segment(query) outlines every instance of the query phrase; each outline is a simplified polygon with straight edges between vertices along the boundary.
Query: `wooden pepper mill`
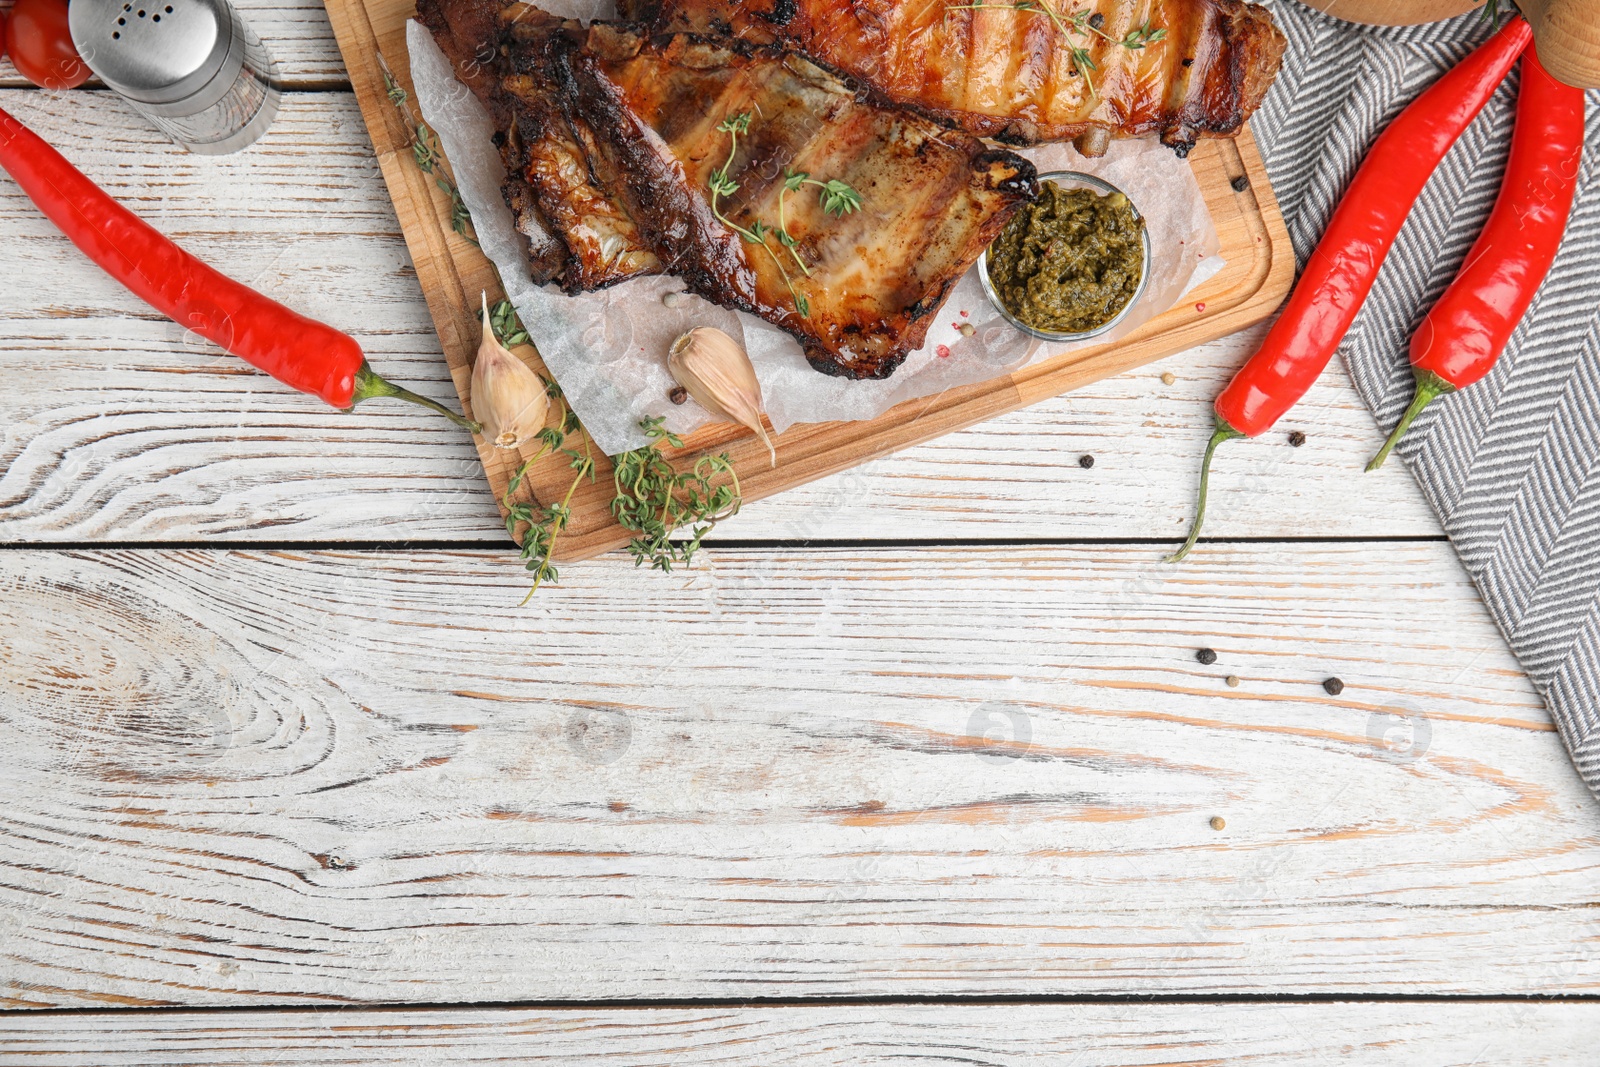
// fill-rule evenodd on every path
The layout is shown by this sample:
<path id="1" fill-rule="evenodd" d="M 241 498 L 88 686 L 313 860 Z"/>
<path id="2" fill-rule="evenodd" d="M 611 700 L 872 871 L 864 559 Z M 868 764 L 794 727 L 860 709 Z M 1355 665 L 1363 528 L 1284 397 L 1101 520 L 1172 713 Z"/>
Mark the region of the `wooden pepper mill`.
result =
<path id="1" fill-rule="evenodd" d="M 1519 0 L 1518 5 L 1533 27 L 1540 61 L 1552 75 L 1566 83 L 1585 88 L 1600 88 L 1600 0 Z M 1410 25 L 1456 16 L 1481 7 L 1483 0 L 1304 0 L 1308 5 L 1347 20 L 1380 25 Z"/>

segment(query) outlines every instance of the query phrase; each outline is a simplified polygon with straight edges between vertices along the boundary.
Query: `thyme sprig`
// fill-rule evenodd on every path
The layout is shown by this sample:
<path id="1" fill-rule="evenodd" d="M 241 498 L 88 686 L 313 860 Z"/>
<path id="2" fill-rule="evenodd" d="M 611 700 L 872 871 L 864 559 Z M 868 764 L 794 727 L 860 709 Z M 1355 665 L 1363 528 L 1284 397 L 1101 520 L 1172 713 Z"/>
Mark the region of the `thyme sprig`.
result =
<path id="1" fill-rule="evenodd" d="M 1014 0 L 1008 3 L 990 3 L 978 0 L 969 4 L 948 4 L 946 10 L 972 10 L 995 9 L 1046 15 L 1054 24 L 1065 40 L 1073 71 L 1084 78 L 1092 97 L 1098 98 L 1098 93 L 1090 72 L 1099 70 L 1098 66 L 1087 48 L 1072 39 L 1073 28 L 1084 34 L 1088 31 L 1078 28 L 1075 11 L 1070 17 L 1074 20 L 1071 26 L 1054 7 L 1044 0 Z"/>
<path id="2" fill-rule="evenodd" d="M 789 232 L 786 211 L 786 198 L 790 192 L 798 193 L 807 185 L 819 187 L 819 199 L 825 213 L 839 217 L 859 209 L 862 202 L 859 193 L 846 183 L 836 179 L 825 181 L 814 179 L 808 173 L 785 168 L 784 183 L 778 198 L 779 220 L 776 229 L 758 218 L 748 227 L 741 226 L 724 215 L 721 209 L 721 198 L 732 196 L 741 187 L 731 179 L 731 169 L 737 154 L 739 136 L 749 133 L 752 116 L 748 111 L 725 118 L 717 127 L 718 131 L 730 135 L 729 155 L 722 167 L 712 171 L 708 179 L 711 209 L 716 218 L 748 243 L 760 245 L 777 266 L 800 315 L 809 318 L 810 306 L 806 296 L 798 290 L 780 255 L 766 240 L 769 235 L 775 236 L 780 246 L 787 249 L 795 264 L 807 278 L 812 273 L 797 252 L 798 240 Z"/>
<path id="3" fill-rule="evenodd" d="M 1157 43 L 1165 38 L 1166 34 L 1165 28 L 1153 28 L 1148 17 L 1139 27 L 1129 32 L 1120 43 L 1123 48 L 1130 50 L 1140 50 L 1150 44 Z"/>
<path id="4" fill-rule="evenodd" d="M 743 500 L 739 482 L 727 453 L 699 458 L 689 470 L 680 472 L 660 453 L 660 443 L 682 448 L 682 439 L 664 428 L 662 417 L 642 419 L 640 426 L 653 443 L 616 457 L 613 475 L 615 493 L 611 505 L 613 515 L 624 528 L 638 535 L 628 545 L 636 566 L 648 563 L 655 569 L 670 573 L 675 565 L 688 565 L 705 537 L 717 523 L 737 513 Z M 692 527 L 688 540 L 672 541 L 672 532 L 686 526 Z M 726 476 L 726 481 L 718 483 L 717 476 Z"/>
<path id="5" fill-rule="evenodd" d="M 527 527 L 521 541 L 521 555 L 525 568 L 534 574 L 534 583 L 521 603 L 526 604 L 546 581 L 555 582 L 560 578 L 558 571 L 551 561 L 557 540 L 570 522 L 572 497 L 584 479 L 595 480 L 596 469 L 589 436 L 565 400 L 558 384 L 545 378 L 546 394 L 560 405 L 560 414 L 555 425 L 546 427 L 538 435 L 540 446 L 536 453 L 522 464 L 510 479 L 503 500 L 507 511 L 506 526 L 508 534 L 516 540 L 518 527 Z M 574 476 L 562 500 L 539 510 L 533 502 L 517 502 L 513 499 L 529 469 L 542 458 L 553 453 L 568 457 Z M 582 452 L 566 446 L 567 439 L 574 433 L 582 435 Z"/>
<path id="6" fill-rule="evenodd" d="M 723 166 L 710 174 L 708 183 L 711 193 L 710 204 L 714 216 L 748 243 L 760 245 L 769 255 L 779 270 L 801 317 L 809 317 L 809 301 L 797 289 L 782 260 L 765 240 L 769 228 L 759 218 L 750 228 L 742 227 L 725 216 L 720 210 L 720 199 L 725 196 L 731 196 L 738 191 L 739 185 L 730 178 L 730 170 L 737 152 L 738 136 L 748 132 L 751 119 L 749 111 L 725 119 L 717 127 L 718 131 L 729 134 L 730 140 L 729 155 Z"/>
<path id="7" fill-rule="evenodd" d="M 1099 92 L 1091 73 L 1100 70 L 1087 46 L 1087 37 L 1098 36 L 1111 44 L 1131 51 L 1137 51 L 1166 38 L 1166 28 L 1152 27 L 1149 18 L 1119 39 L 1105 32 L 1103 14 L 1086 9 L 1057 10 L 1046 0 L 1011 0 L 1007 2 L 990 2 L 975 0 L 971 3 L 947 5 L 946 11 L 994 9 L 1045 15 L 1052 21 L 1064 39 L 1073 72 L 1083 77 L 1091 97 L 1098 100 Z M 1074 34 L 1086 41 L 1074 40 Z"/>
<path id="8" fill-rule="evenodd" d="M 706 535 L 721 521 L 737 513 L 742 503 L 742 491 L 728 453 L 700 457 L 687 471 L 678 471 L 660 451 L 660 444 L 682 447 L 682 438 L 665 429 L 663 417 L 642 419 L 639 426 L 653 442 L 614 458 L 612 514 L 623 528 L 636 535 L 627 546 L 635 564 L 670 573 L 675 566 L 689 566 Z M 522 528 L 521 559 L 536 579 L 522 603 L 526 604 L 545 582 L 556 583 L 560 573 L 551 561 L 558 538 L 570 522 L 572 497 L 584 479 L 595 482 L 596 466 L 588 436 L 553 381 L 546 381 L 547 392 L 562 408 L 556 424 L 541 431 L 538 453 L 523 463 L 510 480 L 504 497 L 507 532 L 515 539 Z M 567 456 L 575 474 L 561 502 L 541 508 L 530 502 L 513 500 L 532 465 L 552 453 Z M 582 452 L 565 444 L 573 433 L 583 433 Z M 674 541 L 671 536 L 682 527 L 691 527 L 688 539 Z"/>
<path id="9" fill-rule="evenodd" d="M 1498 27 L 1501 15 L 1499 0 L 1485 0 L 1484 5 L 1480 13 L 1480 17 L 1489 22 L 1491 26 Z"/>
<path id="10" fill-rule="evenodd" d="M 541 377 L 547 395 L 558 407 L 558 416 L 554 424 L 543 428 L 537 436 L 539 447 L 534 455 L 522 463 L 509 480 L 503 497 L 508 535 L 516 541 L 519 528 L 527 527 L 521 539 L 521 557 L 527 570 L 534 573 L 536 579 L 522 603 L 527 603 L 545 581 L 558 581 L 559 573 L 551 561 L 557 539 L 571 521 L 570 501 L 584 478 L 595 479 L 595 464 L 589 438 L 555 380 Z M 528 472 L 540 460 L 552 454 L 566 455 L 575 474 L 561 502 L 540 509 L 534 502 L 519 502 L 514 499 Z M 490 325 L 498 341 L 506 347 L 530 342 L 529 335 L 509 300 L 501 299 L 489 309 Z M 566 447 L 569 436 L 582 433 L 582 452 Z"/>
<path id="11" fill-rule="evenodd" d="M 386 95 L 401 116 L 407 131 L 408 143 L 419 169 L 433 177 L 437 185 L 450 199 L 450 224 L 454 231 L 476 246 L 478 242 L 470 231 L 471 227 L 470 213 L 453 178 L 449 174 L 445 158 L 434 133 L 426 124 L 418 120 L 410 109 L 408 92 L 394 78 L 384 57 L 379 53 L 377 58 L 386 89 Z"/>
<path id="12" fill-rule="evenodd" d="M 839 218 L 861 208 L 860 194 L 844 181 L 832 179 L 825 182 L 814 179 L 806 172 L 785 168 L 783 188 L 779 191 L 779 226 L 775 232 L 780 243 L 788 249 L 795 262 L 808 278 L 812 273 L 796 251 L 798 242 L 788 231 L 786 212 L 786 198 L 790 192 L 799 193 L 807 184 L 820 188 L 819 199 L 825 213 Z"/>
<path id="13" fill-rule="evenodd" d="M 502 298 L 490 307 L 489 314 L 491 327 L 498 341 L 507 348 L 523 345 L 531 344 L 531 337 L 521 323 L 514 307 L 508 299 Z"/>
<path id="14" fill-rule="evenodd" d="M 727 453 L 699 458 L 689 470 L 680 472 L 660 452 L 661 443 L 682 448 L 683 439 L 664 428 L 664 417 L 651 417 L 638 424 L 652 443 L 614 458 L 612 514 L 623 527 L 635 535 L 628 548 L 637 566 L 649 562 L 653 568 L 670 573 L 675 565 L 689 565 L 705 537 L 718 522 L 736 513 L 743 501 L 738 479 Z M 516 541 L 521 530 L 521 559 L 535 579 L 522 604 L 526 604 L 544 583 L 559 581 L 559 571 L 551 561 L 559 538 L 571 521 L 571 500 L 584 480 L 597 481 L 597 462 L 590 439 L 556 382 L 544 378 L 546 392 L 558 410 L 556 421 L 538 433 L 539 449 L 512 474 L 503 497 L 507 533 Z M 533 465 L 554 454 L 567 457 L 573 476 L 560 502 L 541 507 L 535 502 L 514 499 Z M 502 300 L 490 308 L 490 324 L 500 342 L 508 347 L 527 340 L 527 333 L 509 302 Z M 672 535 L 685 525 L 692 528 L 687 540 L 672 541 Z M 582 435 L 579 447 L 569 445 L 574 434 Z"/>

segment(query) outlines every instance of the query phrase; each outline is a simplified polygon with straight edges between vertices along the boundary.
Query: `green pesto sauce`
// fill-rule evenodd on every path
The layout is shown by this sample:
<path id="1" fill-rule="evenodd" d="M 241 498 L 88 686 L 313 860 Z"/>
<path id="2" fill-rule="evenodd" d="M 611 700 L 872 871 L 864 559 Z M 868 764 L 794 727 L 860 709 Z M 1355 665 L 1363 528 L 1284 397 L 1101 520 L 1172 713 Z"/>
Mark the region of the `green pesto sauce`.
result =
<path id="1" fill-rule="evenodd" d="M 1039 330 L 1062 333 L 1091 331 L 1114 319 L 1135 296 L 1143 271 L 1143 220 L 1136 215 L 1129 200 L 1121 193 L 1102 195 L 1090 189 L 1063 190 L 1053 182 L 1045 182 L 1038 199 L 1015 216 L 988 250 L 988 272 L 1001 302 L 1017 319 Z"/>

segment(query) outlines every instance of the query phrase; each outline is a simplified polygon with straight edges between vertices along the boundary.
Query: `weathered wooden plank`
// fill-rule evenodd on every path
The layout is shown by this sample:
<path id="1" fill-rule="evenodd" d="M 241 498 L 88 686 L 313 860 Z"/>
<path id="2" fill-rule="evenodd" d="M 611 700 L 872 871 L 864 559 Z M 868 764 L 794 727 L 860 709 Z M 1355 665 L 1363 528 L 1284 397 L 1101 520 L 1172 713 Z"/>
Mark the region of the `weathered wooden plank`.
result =
<path id="1" fill-rule="evenodd" d="M 1518 1067 L 1591 1064 L 1600 1006 L 1592 1002 L 1346 1002 L 1333 1003 L 889 1005 L 679 1009 L 472 1010 L 179 1013 L 118 1013 L 0 1018 L 0 1062 L 44 1067 L 90 1063 L 111 1067 L 199 1064 L 215 1067 L 289 1067 L 296 1064 L 354 1065 L 584 1063 L 620 1067 L 671 1064 L 873 1067 L 976 1062 L 988 1067 L 1088 1063 L 1103 1067 L 1208 1067 L 1215 1064 L 1308 1067 L 1335 1062 L 1432 1067 L 1484 1064 Z"/>
<path id="2" fill-rule="evenodd" d="M 1215 547 L 1186 568 L 1161 567 L 1149 548 L 710 551 L 692 574 L 657 575 L 605 558 L 521 609 L 522 574 L 497 552 L 0 552 L 0 743 L 9 764 L 0 809 L 1 988 L 9 1005 L 248 1004 L 794 995 L 1196 992 L 1580 992 L 1600 984 L 1595 811 L 1531 690 L 1444 544 Z M 1347 685 L 1336 698 L 1318 684 L 1332 674 Z"/>
<path id="3" fill-rule="evenodd" d="M 0 222 L 11 272 L 0 297 L 0 365 L 8 385 L 0 402 L 0 512 L 4 538 L 193 538 L 297 526 L 306 537 L 429 537 L 467 529 L 488 537 L 495 508 L 481 490 L 481 468 L 469 441 L 436 417 L 412 415 L 408 405 L 376 404 L 351 417 L 277 384 L 157 315 L 79 255 L 9 182 L 0 181 Z M 357 108 L 348 94 L 293 94 L 267 139 L 251 151 L 223 158 L 186 155 L 118 107 L 81 108 L 60 95 L 10 92 L 0 98 L 112 192 L 199 255 L 297 308 L 355 331 L 384 374 L 446 400 L 454 396 Z"/>
<path id="4" fill-rule="evenodd" d="M 321 0 L 233 0 L 243 17 L 268 46 L 278 64 L 280 80 L 289 88 L 347 87 L 348 79 Z M 7 57 L 0 61 L 0 87 L 25 87 L 29 85 L 16 71 Z"/>
<path id="5" fill-rule="evenodd" d="M 503 541 L 473 447 L 437 418 L 379 401 L 345 416 L 252 372 L 155 316 L 83 260 L 7 182 L 0 181 L 0 226 L 12 271 L 0 293 L 0 425 L 0 540 L 362 539 L 455 538 Z M 198 253 L 295 306 L 356 333 L 385 373 L 444 400 L 454 391 L 353 99 L 340 93 L 293 94 L 268 139 L 247 154 L 218 158 L 183 155 L 119 108 L 83 108 L 66 95 L 11 92 L 0 103 L 39 128 L 95 178 Z M 1209 429 L 1209 401 L 1257 336 L 1253 333 L 1210 345 L 753 505 L 724 531 L 744 538 L 1177 537 L 1189 517 L 1199 453 Z M 1259 442 L 1231 445 L 1218 463 L 1209 531 L 1220 536 L 1437 534 L 1436 522 L 1400 463 L 1363 477 L 1359 469 L 1380 441 L 1372 420 L 1339 371 L 1331 372 L 1282 429 Z M 1296 427 L 1310 434 L 1306 447 L 1290 449 L 1285 432 Z M 1096 456 L 1092 471 L 1077 466 L 1082 453 Z"/>

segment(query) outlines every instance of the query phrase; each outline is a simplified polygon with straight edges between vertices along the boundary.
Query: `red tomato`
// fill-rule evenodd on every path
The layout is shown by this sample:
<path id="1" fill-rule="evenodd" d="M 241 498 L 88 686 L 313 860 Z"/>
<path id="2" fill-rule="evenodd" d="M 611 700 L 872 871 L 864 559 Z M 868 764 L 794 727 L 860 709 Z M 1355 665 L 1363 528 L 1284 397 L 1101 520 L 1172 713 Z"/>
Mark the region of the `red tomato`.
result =
<path id="1" fill-rule="evenodd" d="M 6 12 L 0 12 L 0 58 L 4 57 L 6 50 L 6 28 L 8 17 Z"/>
<path id="2" fill-rule="evenodd" d="M 17 0 L 5 33 L 6 43 L 18 71 L 31 82 L 45 89 L 63 89 L 76 87 L 89 78 L 91 72 L 76 50 L 69 31 L 67 0 Z"/>

